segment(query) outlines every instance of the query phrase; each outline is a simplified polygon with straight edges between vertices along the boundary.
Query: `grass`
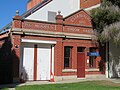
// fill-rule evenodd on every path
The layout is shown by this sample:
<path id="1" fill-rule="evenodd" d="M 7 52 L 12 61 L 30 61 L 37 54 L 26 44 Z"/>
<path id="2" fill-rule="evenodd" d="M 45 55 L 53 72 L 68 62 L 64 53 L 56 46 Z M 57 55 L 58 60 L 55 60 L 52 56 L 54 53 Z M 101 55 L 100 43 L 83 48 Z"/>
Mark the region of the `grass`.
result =
<path id="1" fill-rule="evenodd" d="M 10 90 L 7 88 L 3 88 L 5 89 L 0 89 L 1 90 Z"/>
<path id="2" fill-rule="evenodd" d="M 120 84 L 115 84 L 111 82 L 105 81 L 88 81 L 84 82 L 75 83 L 65 84 L 56 84 L 42 85 L 32 85 L 24 86 L 16 87 L 16 90 L 120 90 Z"/>

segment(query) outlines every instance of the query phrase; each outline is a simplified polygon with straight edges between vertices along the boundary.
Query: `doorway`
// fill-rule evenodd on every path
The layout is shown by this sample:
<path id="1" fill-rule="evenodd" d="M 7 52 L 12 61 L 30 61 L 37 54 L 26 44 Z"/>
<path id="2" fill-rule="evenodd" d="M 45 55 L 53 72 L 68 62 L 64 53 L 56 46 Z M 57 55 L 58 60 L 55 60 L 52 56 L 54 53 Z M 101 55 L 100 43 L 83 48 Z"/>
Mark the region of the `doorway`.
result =
<path id="1" fill-rule="evenodd" d="M 85 76 L 85 47 L 78 47 L 77 50 L 77 78 L 84 78 Z"/>

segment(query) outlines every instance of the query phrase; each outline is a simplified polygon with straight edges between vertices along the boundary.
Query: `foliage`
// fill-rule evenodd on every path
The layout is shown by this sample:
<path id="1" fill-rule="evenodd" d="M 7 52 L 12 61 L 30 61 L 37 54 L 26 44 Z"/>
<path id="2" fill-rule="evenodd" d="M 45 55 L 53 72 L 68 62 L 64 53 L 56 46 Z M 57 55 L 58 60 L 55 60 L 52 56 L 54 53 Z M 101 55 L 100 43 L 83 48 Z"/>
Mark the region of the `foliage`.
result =
<path id="1" fill-rule="evenodd" d="M 120 7 L 120 0 L 104 0 L 104 2 L 111 2 L 113 5 L 118 6 Z"/>
<path id="2" fill-rule="evenodd" d="M 120 10 L 118 6 L 110 5 L 112 6 L 104 6 L 106 7 L 102 6 L 100 7 L 92 10 L 91 13 L 91 15 L 93 19 L 93 25 L 96 30 L 97 28 L 97 31 L 101 33 L 103 30 L 104 26 L 109 25 L 120 20 Z"/>
<path id="3" fill-rule="evenodd" d="M 102 41 L 107 39 L 108 40 L 112 39 L 115 40 L 115 42 L 120 41 L 118 38 L 119 37 L 118 33 L 120 29 L 120 27 L 118 27 L 119 25 L 117 24 L 120 24 L 119 22 L 120 20 L 120 10 L 119 6 L 114 6 L 120 3 L 120 0 L 104 0 L 100 7 L 96 8 L 91 11 L 91 15 L 93 19 L 93 26 L 97 33 L 97 35 L 98 39 Z M 114 1 L 119 1 L 117 2 L 112 2 Z M 114 39 L 113 38 L 112 36 L 114 36 Z M 117 30 L 117 34 L 116 32 Z M 118 25 L 115 25 L 116 24 Z"/>
<path id="4" fill-rule="evenodd" d="M 105 27 L 103 32 L 101 34 L 102 37 L 100 38 L 104 40 L 109 40 L 107 41 L 112 40 L 116 43 L 116 42 L 120 42 L 120 22 L 115 22 L 117 23 L 114 23 L 110 25 Z"/>

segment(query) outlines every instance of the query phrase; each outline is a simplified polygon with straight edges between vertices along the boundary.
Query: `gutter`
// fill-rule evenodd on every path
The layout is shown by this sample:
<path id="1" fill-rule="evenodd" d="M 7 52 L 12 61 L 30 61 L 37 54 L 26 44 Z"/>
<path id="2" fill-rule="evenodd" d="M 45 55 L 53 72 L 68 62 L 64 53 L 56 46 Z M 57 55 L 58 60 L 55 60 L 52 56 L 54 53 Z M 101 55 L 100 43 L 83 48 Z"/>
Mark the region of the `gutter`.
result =
<path id="1" fill-rule="evenodd" d="M 0 35 L 0 40 L 9 36 L 9 33 L 3 33 L 5 34 Z"/>

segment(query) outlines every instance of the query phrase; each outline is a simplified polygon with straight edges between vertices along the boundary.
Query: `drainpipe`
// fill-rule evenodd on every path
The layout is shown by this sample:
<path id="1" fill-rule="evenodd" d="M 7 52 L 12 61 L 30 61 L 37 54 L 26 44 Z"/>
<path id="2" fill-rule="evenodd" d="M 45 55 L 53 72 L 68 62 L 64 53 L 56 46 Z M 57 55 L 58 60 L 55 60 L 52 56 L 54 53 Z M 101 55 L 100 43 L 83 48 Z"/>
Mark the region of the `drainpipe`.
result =
<path id="1" fill-rule="evenodd" d="M 5 34 L 0 35 L 0 39 L 8 37 L 8 33 L 3 33 Z"/>
<path id="2" fill-rule="evenodd" d="M 109 42 L 106 41 L 106 78 L 109 78 Z"/>
<path id="3" fill-rule="evenodd" d="M 109 41 L 107 42 L 108 50 L 108 55 L 107 53 L 108 57 L 108 78 L 110 78 L 110 71 L 109 67 L 110 69 L 109 60 Z"/>

